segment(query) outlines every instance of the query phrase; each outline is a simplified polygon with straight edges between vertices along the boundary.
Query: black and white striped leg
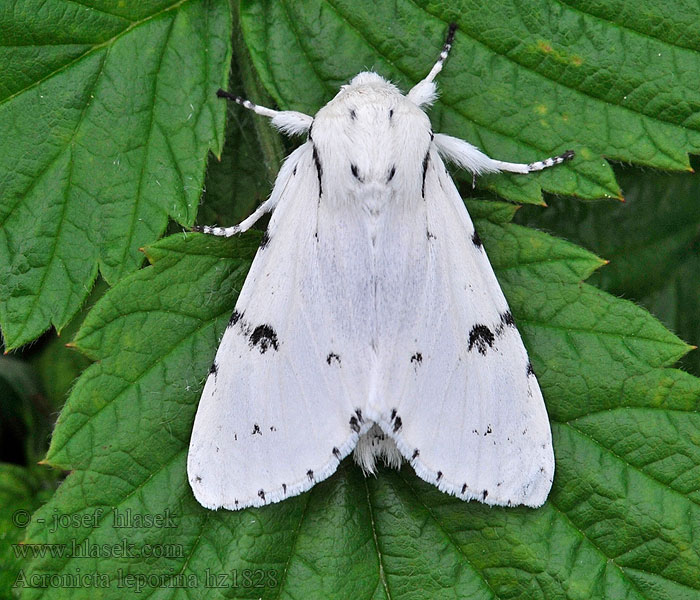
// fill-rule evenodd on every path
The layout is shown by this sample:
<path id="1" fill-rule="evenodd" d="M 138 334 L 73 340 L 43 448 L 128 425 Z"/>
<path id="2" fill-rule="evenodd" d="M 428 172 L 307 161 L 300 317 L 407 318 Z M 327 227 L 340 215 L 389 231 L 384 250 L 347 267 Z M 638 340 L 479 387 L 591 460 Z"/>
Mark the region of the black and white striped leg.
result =
<path id="1" fill-rule="evenodd" d="M 537 171 L 560 164 L 564 162 L 573 158 L 575 154 L 573 150 L 567 150 L 567 151 L 557 156 L 548 158 L 544 160 L 535 162 L 528 164 L 529 172 Z"/>
<path id="2" fill-rule="evenodd" d="M 575 154 L 573 150 L 568 150 L 560 155 L 527 164 L 506 162 L 494 160 L 493 165 L 500 171 L 519 173 L 524 174 L 542 170 L 557 165 L 574 158 Z"/>
<path id="3" fill-rule="evenodd" d="M 194 232 L 198 232 L 210 235 L 225 237 L 230 237 L 241 232 L 239 226 L 234 226 L 226 228 L 222 227 L 212 226 L 205 226 L 193 226 L 190 230 Z"/>
<path id="4" fill-rule="evenodd" d="M 217 97 L 230 100 L 259 115 L 264 116 L 269 118 L 273 118 L 281 112 L 265 107 L 256 105 L 256 104 L 244 98 L 232 94 L 220 88 L 217 92 Z"/>
<path id="5" fill-rule="evenodd" d="M 230 227 L 202 226 L 193 226 L 192 231 L 223 237 L 230 237 L 246 231 L 252 227 L 261 217 L 272 209 L 275 198 L 271 197 L 257 208 L 251 215 L 238 224 Z"/>

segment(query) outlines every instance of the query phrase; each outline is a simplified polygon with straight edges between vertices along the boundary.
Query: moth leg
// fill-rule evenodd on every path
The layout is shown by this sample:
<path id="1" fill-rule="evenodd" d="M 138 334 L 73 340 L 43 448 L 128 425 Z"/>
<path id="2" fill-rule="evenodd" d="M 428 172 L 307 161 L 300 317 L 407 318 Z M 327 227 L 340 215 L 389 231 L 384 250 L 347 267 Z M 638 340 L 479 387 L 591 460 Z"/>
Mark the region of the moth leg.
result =
<path id="1" fill-rule="evenodd" d="M 290 135 L 294 135 L 308 132 L 313 122 L 313 117 L 296 111 L 280 111 L 257 105 L 250 101 L 241 97 L 231 94 L 225 90 L 219 89 L 216 94 L 220 98 L 225 98 L 234 102 L 256 113 L 256 114 L 270 118 L 273 125 L 284 133 Z"/>
<path id="2" fill-rule="evenodd" d="M 254 212 L 240 223 L 231 227 L 203 226 L 193 226 L 191 230 L 197 232 L 224 237 L 230 237 L 244 232 L 251 228 L 260 217 L 274 208 L 277 198 L 272 196 L 260 205 Z"/>
<path id="3" fill-rule="evenodd" d="M 217 97 L 229 99 L 261 116 L 270 118 L 273 125 L 285 133 L 291 135 L 308 132 L 313 122 L 313 117 L 294 111 L 279 111 L 257 105 L 250 101 L 241 97 L 233 95 L 220 88 L 217 92 Z M 192 226 L 192 231 L 223 237 L 230 237 L 244 232 L 251 228 L 263 215 L 273 210 L 279 199 L 279 194 L 273 194 L 264 202 L 248 217 L 238 224 L 230 227 L 204 226 Z"/>
<path id="4" fill-rule="evenodd" d="M 562 163 L 574 157 L 574 150 L 568 150 L 560 155 L 527 164 L 506 162 L 492 159 L 476 147 L 463 140 L 442 134 L 435 134 L 433 141 L 440 155 L 444 158 L 477 175 L 490 172 L 499 172 L 503 171 L 524 174 L 542 170 L 549 167 Z"/>
<path id="5" fill-rule="evenodd" d="M 415 85 L 407 94 L 407 98 L 413 102 L 418 106 L 430 105 L 437 97 L 434 79 L 441 71 L 451 49 L 457 25 L 453 23 L 450 24 L 444 45 L 438 59 L 426 77 Z"/>

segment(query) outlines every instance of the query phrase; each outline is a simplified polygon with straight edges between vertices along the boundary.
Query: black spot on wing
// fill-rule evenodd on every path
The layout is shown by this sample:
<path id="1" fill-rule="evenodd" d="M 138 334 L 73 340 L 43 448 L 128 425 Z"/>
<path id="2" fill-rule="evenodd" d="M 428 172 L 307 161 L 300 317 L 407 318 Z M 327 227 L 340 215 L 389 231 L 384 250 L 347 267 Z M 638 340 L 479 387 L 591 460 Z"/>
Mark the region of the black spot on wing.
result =
<path id="1" fill-rule="evenodd" d="M 235 309 L 229 320 L 228 326 L 231 327 L 237 324 L 240 319 L 242 318 L 243 314 L 244 313 L 240 313 L 236 310 Z"/>
<path id="2" fill-rule="evenodd" d="M 480 248 L 483 246 L 482 241 L 479 235 L 475 230 L 472 236 L 472 241 L 474 245 L 478 248 Z"/>
<path id="3" fill-rule="evenodd" d="M 335 457 L 340 461 L 341 459 L 341 457 L 339 449 L 337 447 L 333 447 L 332 452 Z"/>
<path id="4" fill-rule="evenodd" d="M 494 336 L 490 329 L 485 325 L 481 324 L 477 324 L 472 327 L 469 335 L 468 350 L 471 351 L 476 346 L 477 350 L 480 354 L 485 355 L 488 348 L 493 347 L 494 341 Z"/>
<path id="5" fill-rule="evenodd" d="M 510 311 L 506 311 L 500 315 L 500 320 L 502 325 L 506 326 L 515 327 L 515 322 L 512 314 Z"/>
<path id="6" fill-rule="evenodd" d="M 256 423 L 255 422 L 251 435 L 253 435 L 257 434 L 262 435 L 259 425 Z"/>
<path id="7" fill-rule="evenodd" d="M 339 365 L 341 364 L 341 360 L 338 354 L 332 352 L 330 353 L 329 353 L 326 359 L 327 364 L 330 365 L 335 361 Z"/>
<path id="8" fill-rule="evenodd" d="M 286 482 L 282 484 L 283 493 L 286 494 L 287 488 Z"/>
<path id="9" fill-rule="evenodd" d="M 319 200 L 322 195 L 322 175 L 323 171 L 321 163 L 317 149 L 314 143 L 313 148 L 313 157 L 314 163 L 316 167 L 319 186 Z"/>
<path id="10" fill-rule="evenodd" d="M 528 377 L 529 376 L 533 376 L 535 373 L 531 362 L 528 362 L 526 372 Z"/>
<path id="11" fill-rule="evenodd" d="M 249 338 L 249 344 L 251 349 L 257 347 L 259 348 L 261 354 L 264 354 L 267 350 L 271 348 L 277 351 L 279 346 L 276 333 L 272 327 L 266 324 L 256 326 Z"/>
<path id="12" fill-rule="evenodd" d="M 200 483 L 202 480 L 201 476 L 195 476 L 195 481 L 198 483 Z"/>
<path id="13" fill-rule="evenodd" d="M 512 314 L 509 310 L 505 312 L 500 314 L 500 318 L 499 322 L 495 328 L 495 334 L 498 336 L 502 335 L 507 327 L 511 327 L 515 328 L 515 322 Z"/>
<path id="14" fill-rule="evenodd" d="M 355 120 L 357 117 L 355 109 L 350 109 L 349 114 L 350 112 L 350 118 L 353 120 Z"/>
<path id="15" fill-rule="evenodd" d="M 464 483 L 461 489 L 461 494 L 464 495 L 468 487 L 466 483 Z"/>
<path id="16" fill-rule="evenodd" d="M 486 499 L 488 495 L 488 491 L 487 490 L 483 490 L 482 495 L 482 499 L 484 500 Z"/>
<path id="17" fill-rule="evenodd" d="M 422 179 L 421 194 L 424 199 L 425 197 L 425 183 L 428 165 L 429 165 L 430 151 L 428 150 L 425 155 L 423 160 L 422 167 Z"/>
<path id="18" fill-rule="evenodd" d="M 392 120 L 394 112 L 393 108 L 392 110 L 391 108 L 389 111 L 389 120 Z"/>
<path id="19" fill-rule="evenodd" d="M 412 456 L 412 460 L 415 460 L 419 455 L 420 453 L 418 448 L 414 449 Z"/>
<path id="20" fill-rule="evenodd" d="M 426 235 L 428 240 L 436 239 L 436 237 L 430 230 L 426 230 Z"/>
<path id="21" fill-rule="evenodd" d="M 440 471 L 438 471 L 437 474 L 436 481 L 440 481 L 443 475 L 444 474 Z"/>
<path id="22" fill-rule="evenodd" d="M 493 431 L 491 426 L 490 423 L 487 427 L 486 431 L 484 434 L 484 436 L 486 436 L 492 433 L 493 433 Z"/>
<path id="23" fill-rule="evenodd" d="M 209 370 L 209 374 L 212 374 L 216 376 L 218 372 L 218 366 L 216 362 L 217 361 L 214 361 L 211 366 Z"/>
<path id="24" fill-rule="evenodd" d="M 266 248 L 269 244 L 270 238 L 268 231 L 265 231 L 263 235 L 260 243 L 259 248 L 262 249 Z"/>
<path id="25" fill-rule="evenodd" d="M 396 169 L 395 165 L 392 165 L 389 171 L 387 179 L 387 183 L 391 181 L 393 178 L 396 172 Z"/>
<path id="26" fill-rule="evenodd" d="M 264 502 L 265 500 L 265 493 L 263 489 L 261 489 L 258 491 L 258 495 Z"/>
<path id="27" fill-rule="evenodd" d="M 349 422 L 352 430 L 359 433 L 360 429 L 361 429 L 360 424 L 364 422 L 361 410 L 360 409 L 356 409 L 354 414 L 351 417 Z"/>
<path id="28" fill-rule="evenodd" d="M 423 353 L 418 352 L 413 355 L 412 356 L 410 360 L 411 363 L 415 363 L 416 365 L 421 364 L 423 359 L 422 354 Z"/>
<path id="29" fill-rule="evenodd" d="M 351 163 L 351 172 L 354 177 L 360 182 L 363 182 L 363 178 L 359 175 L 359 170 L 357 166 L 353 163 Z"/>
<path id="30" fill-rule="evenodd" d="M 390 420 L 393 422 L 393 432 L 396 433 L 401 429 L 402 425 L 402 420 L 400 416 L 398 416 L 397 411 L 396 409 L 392 409 L 391 416 Z"/>
<path id="31" fill-rule="evenodd" d="M 293 176 L 295 176 L 297 172 L 297 165 L 295 165 L 293 169 Z"/>
<path id="32" fill-rule="evenodd" d="M 314 475 L 313 470 L 308 470 L 307 472 L 307 476 L 311 482 L 312 481 L 314 480 Z"/>

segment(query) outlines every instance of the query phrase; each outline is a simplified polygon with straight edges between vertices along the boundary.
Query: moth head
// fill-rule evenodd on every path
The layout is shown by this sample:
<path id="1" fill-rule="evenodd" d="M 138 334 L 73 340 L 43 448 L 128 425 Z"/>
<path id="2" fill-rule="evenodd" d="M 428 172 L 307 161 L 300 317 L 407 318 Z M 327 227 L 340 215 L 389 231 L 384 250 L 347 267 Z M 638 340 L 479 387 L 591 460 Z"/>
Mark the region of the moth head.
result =
<path id="1" fill-rule="evenodd" d="M 390 83 L 382 77 L 376 73 L 372 72 L 361 72 L 351 79 L 349 86 L 372 85 L 370 84 L 381 85 L 390 85 Z"/>
<path id="2" fill-rule="evenodd" d="M 375 72 L 361 72 L 351 79 L 349 84 L 342 86 L 335 98 L 343 98 L 352 95 L 367 96 L 367 100 L 370 101 L 370 97 L 375 99 L 384 96 L 389 96 L 402 95 L 399 89 L 392 83 Z"/>

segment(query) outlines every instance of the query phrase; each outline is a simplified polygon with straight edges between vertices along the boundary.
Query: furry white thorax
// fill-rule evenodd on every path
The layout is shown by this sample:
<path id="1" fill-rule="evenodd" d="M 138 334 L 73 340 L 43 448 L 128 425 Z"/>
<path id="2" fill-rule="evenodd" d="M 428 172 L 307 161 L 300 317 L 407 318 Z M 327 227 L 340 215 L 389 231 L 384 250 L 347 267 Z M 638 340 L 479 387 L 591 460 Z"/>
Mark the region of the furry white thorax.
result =
<path id="1" fill-rule="evenodd" d="M 421 199 L 422 165 L 432 137 L 430 121 L 426 114 L 398 90 L 398 88 L 375 73 L 365 72 L 358 75 L 315 115 L 310 137 L 317 149 L 324 170 L 334 176 L 324 178 L 324 201 L 332 204 L 363 203 L 370 214 L 376 214 L 386 202 L 417 202 Z"/>

